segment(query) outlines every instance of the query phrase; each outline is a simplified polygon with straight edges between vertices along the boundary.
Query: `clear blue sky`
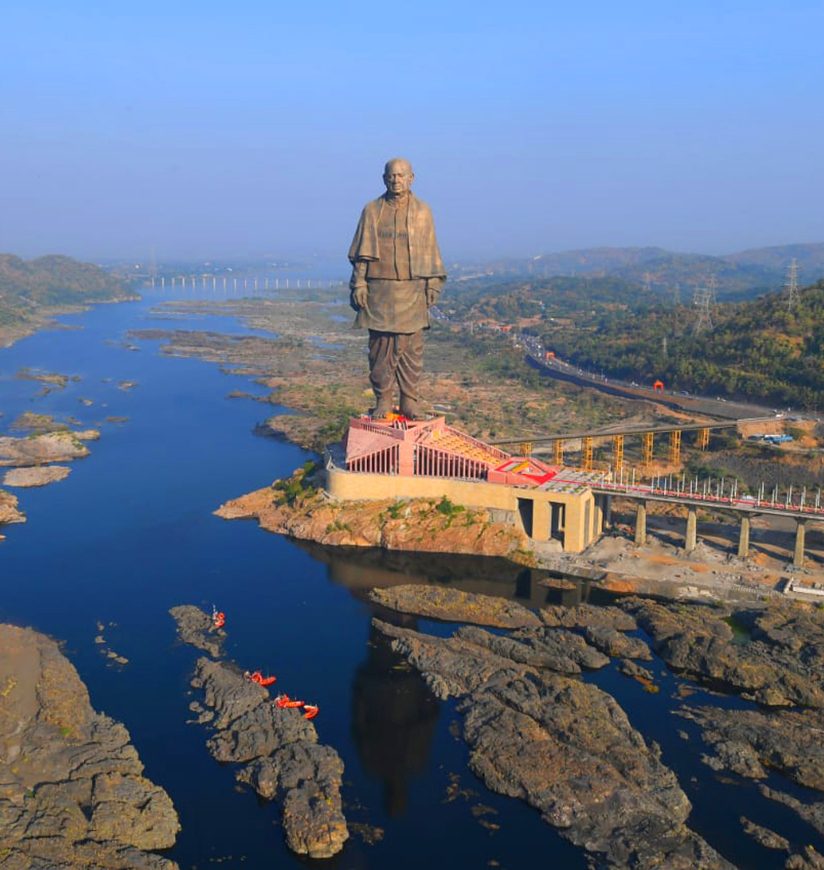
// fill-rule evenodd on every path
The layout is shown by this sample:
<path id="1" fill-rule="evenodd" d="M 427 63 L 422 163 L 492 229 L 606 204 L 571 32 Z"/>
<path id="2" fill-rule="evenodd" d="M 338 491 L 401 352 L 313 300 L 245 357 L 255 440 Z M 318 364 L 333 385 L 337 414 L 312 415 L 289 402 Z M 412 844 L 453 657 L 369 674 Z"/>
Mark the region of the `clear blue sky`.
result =
<path id="1" fill-rule="evenodd" d="M 194 256 L 345 254 L 362 203 L 381 192 L 382 162 L 392 155 L 409 156 L 417 172 L 415 191 L 433 206 L 445 259 L 524 254 L 595 245 L 655 245 L 712 252 L 797 241 L 824 241 L 824 4 L 818 0 L 696 0 L 676 2 L 483 2 L 279 2 L 275 0 L 50 2 L 5 0 L 0 61 L 0 250 L 29 255 L 58 251 L 84 257 Z"/>

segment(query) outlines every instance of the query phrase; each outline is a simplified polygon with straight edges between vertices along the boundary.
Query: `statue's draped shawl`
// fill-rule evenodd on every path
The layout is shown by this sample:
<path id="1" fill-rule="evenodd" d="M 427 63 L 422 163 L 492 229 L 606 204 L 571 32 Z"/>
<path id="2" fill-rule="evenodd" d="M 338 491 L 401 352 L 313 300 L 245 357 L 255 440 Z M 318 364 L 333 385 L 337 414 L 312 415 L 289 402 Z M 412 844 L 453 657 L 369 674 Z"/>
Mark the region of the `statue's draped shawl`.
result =
<path id="1" fill-rule="evenodd" d="M 411 272 L 413 278 L 444 278 L 446 274 L 435 235 L 434 223 L 429 206 L 410 193 L 408 210 L 407 225 Z M 386 199 L 385 195 L 367 203 L 363 210 L 348 254 L 349 262 L 379 260 L 378 230 L 382 208 L 386 207 Z"/>

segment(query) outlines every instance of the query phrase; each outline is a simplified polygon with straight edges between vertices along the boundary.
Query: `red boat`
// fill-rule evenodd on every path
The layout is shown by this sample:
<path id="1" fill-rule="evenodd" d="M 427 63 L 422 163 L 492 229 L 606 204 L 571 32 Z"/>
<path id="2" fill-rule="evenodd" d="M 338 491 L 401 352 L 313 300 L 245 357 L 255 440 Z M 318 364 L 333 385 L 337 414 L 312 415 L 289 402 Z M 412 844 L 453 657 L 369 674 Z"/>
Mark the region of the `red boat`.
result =
<path id="1" fill-rule="evenodd" d="M 302 701 L 292 699 L 286 694 L 279 694 L 274 700 L 275 705 L 279 708 L 299 708 L 304 706 L 304 702 Z"/>
<path id="2" fill-rule="evenodd" d="M 303 704 L 304 712 L 304 718 L 308 720 L 315 718 L 318 714 L 320 708 L 316 705 Z"/>
<path id="3" fill-rule="evenodd" d="M 218 612 L 213 604 L 212 618 L 213 622 L 213 626 L 217 629 L 223 628 L 225 624 L 226 620 L 226 616 L 224 612 Z"/>

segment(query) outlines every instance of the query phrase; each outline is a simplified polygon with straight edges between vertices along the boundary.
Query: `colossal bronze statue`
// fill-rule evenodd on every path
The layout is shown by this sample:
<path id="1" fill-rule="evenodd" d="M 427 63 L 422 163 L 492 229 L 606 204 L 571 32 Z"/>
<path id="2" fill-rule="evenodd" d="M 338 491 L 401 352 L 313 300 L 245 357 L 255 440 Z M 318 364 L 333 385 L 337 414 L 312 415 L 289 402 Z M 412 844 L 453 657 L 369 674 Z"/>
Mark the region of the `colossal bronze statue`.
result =
<path id="1" fill-rule="evenodd" d="M 354 325 L 369 330 L 369 355 L 370 381 L 377 401 L 372 417 L 383 418 L 394 410 L 393 397 L 396 382 L 400 393 L 399 409 L 401 414 L 413 419 L 421 416 L 419 389 L 423 358 L 423 330 L 430 328 L 429 309 L 437 300 L 446 278 L 429 207 L 411 193 L 414 174 L 408 160 L 397 158 L 386 163 L 383 177 L 386 193 L 366 205 L 362 212 L 348 256 L 353 268 L 350 284 L 350 303 L 357 313 Z"/>

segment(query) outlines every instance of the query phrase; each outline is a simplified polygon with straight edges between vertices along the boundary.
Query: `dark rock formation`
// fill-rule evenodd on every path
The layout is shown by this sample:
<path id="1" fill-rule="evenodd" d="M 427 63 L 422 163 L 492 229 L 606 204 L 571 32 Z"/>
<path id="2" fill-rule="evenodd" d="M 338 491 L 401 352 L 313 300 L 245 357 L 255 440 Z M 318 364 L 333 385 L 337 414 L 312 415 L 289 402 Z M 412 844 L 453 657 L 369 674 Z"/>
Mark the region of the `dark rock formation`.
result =
<path id="1" fill-rule="evenodd" d="M 713 707 L 686 707 L 679 713 L 701 725 L 704 740 L 712 747 L 713 755 L 706 759 L 715 769 L 728 769 L 745 777 L 759 779 L 766 777 L 768 768 L 777 770 L 798 784 L 824 791 L 824 743 L 820 740 L 824 729 L 824 713 L 812 710 L 763 712 L 758 710 L 731 710 Z"/>
<path id="2" fill-rule="evenodd" d="M 709 606 L 678 603 L 658 603 L 650 600 L 634 598 L 621 603 L 634 614 L 640 625 L 652 637 L 654 650 L 675 670 L 722 684 L 743 693 L 766 706 L 800 706 L 824 708 L 824 611 L 794 602 L 778 602 L 761 611 L 730 611 Z M 751 638 L 746 642 L 737 642 L 730 623 L 751 630 Z"/>
<path id="3" fill-rule="evenodd" d="M 548 670 L 538 656 L 524 657 L 520 640 L 503 639 L 477 629 L 462 629 L 450 638 L 437 638 L 374 620 L 375 626 L 393 641 L 393 648 L 418 669 L 438 697 L 463 697 L 464 737 L 471 749 L 470 766 L 492 790 L 528 801 L 567 838 L 595 856 L 602 866 L 650 868 L 722 868 L 730 865 L 684 824 L 691 808 L 673 773 L 662 764 L 656 746 L 648 747 L 615 700 L 596 687 Z"/>
<path id="4" fill-rule="evenodd" d="M 652 660 L 652 654 L 646 643 L 638 638 L 628 637 L 620 631 L 609 626 L 588 626 L 585 632 L 586 640 L 595 647 L 607 655 L 612 657 L 629 659 Z"/>
<path id="5" fill-rule="evenodd" d="M 767 798 L 783 804 L 791 809 L 820 834 L 824 837 L 824 802 L 804 803 L 793 796 L 770 788 L 762 784 L 759 788 L 762 795 Z"/>
<path id="6" fill-rule="evenodd" d="M 146 850 L 167 849 L 174 844 L 179 827 L 177 814 L 166 792 L 142 776 L 143 766 L 124 726 L 93 710 L 86 688 L 72 665 L 60 652 L 55 642 L 31 630 L 4 625 L 0 627 L 0 786 L 0 865 L 11 870 L 34 868 L 76 870 L 127 870 L 172 870 L 178 865 Z"/>
<path id="7" fill-rule="evenodd" d="M 638 626 L 632 616 L 623 610 L 613 606 L 598 606 L 586 604 L 582 604 L 574 607 L 567 607 L 560 605 L 554 605 L 545 607 L 540 610 L 540 616 L 545 625 L 552 627 L 579 628 L 579 629 L 604 627 L 614 629 L 618 631 L 634 631 Z"/>
<path id="8" fill-rule="evenodd" d="M 541 620 L 532 612 L 518 603 L 491 596 L 465 592 L 447 587 L 419 585 L 404 585 L 371 590 L 369 596 L 372 601 L 390 609 L 429 618 L 503 628 L 535 627 L 541 625 Z"/>
<path id="9" fill-rule="evenodd" d="M 794 854 L 788 859 L 785 865 L 786 870 L 824 870 L 824 858 L 811 844 L 803 848 L 803 852 Z"/>
<path id="10" fill-rule="evenodd" d="M 619 671 L 625 675 L 633 678 L 645 685 L 650 686 L 654 681 L 654 674 L 648 669 L 638 665 L 633 661 L 625 659 L 621 661 L 618 667 Z"/>
<path id="11" fill-rule="evenodd" d="M 169 613 L 175 620 L 179 637 L 181 641 L 205 652 L 215 658 L 219 658 L 222 654 L 222 645 L 227 636 L 225 630 L 215 628 L 211 616 L 196 606 L 190 605 L 180 605 L 170 609 Z"/>
<path id="12" fill-rule="evenodd" d="M 790 845 L 789 841 L 775 832 L 753 822 L 746 817 L 742 816 L 740 820 L 743 830 L 764 848 L 775 850 L 789 851 Z"/>
<path id="13" fill-rule="evenodd" d="M 237 774 L 238 780 L 251 786 L 263 799 L 281 799 L 283 824 L 287 844 L 294 852 L 314 858 L 327 858 L 339 852 L 349 835 L 343 811 L 340 790 L 344 767 L 333 747 L 318 745 L 316 727 L 297 709 L 280 709 L 275 705 L 266 689 L 247 679 L 235 665 L 202 657 L 197 662 L 192 686 L 203 690 L 203 706 L 197 704 L 192 710 L 200 715 L 197 721 L 210 724 L 216 729 L 206 744 L 213 757 L 220 762 L 247 763 Z M 196 607 L 183 606 L 172 609 L 182 638 L 201 649 L 212 641 L 210 634 L 211 619 Z"/>

